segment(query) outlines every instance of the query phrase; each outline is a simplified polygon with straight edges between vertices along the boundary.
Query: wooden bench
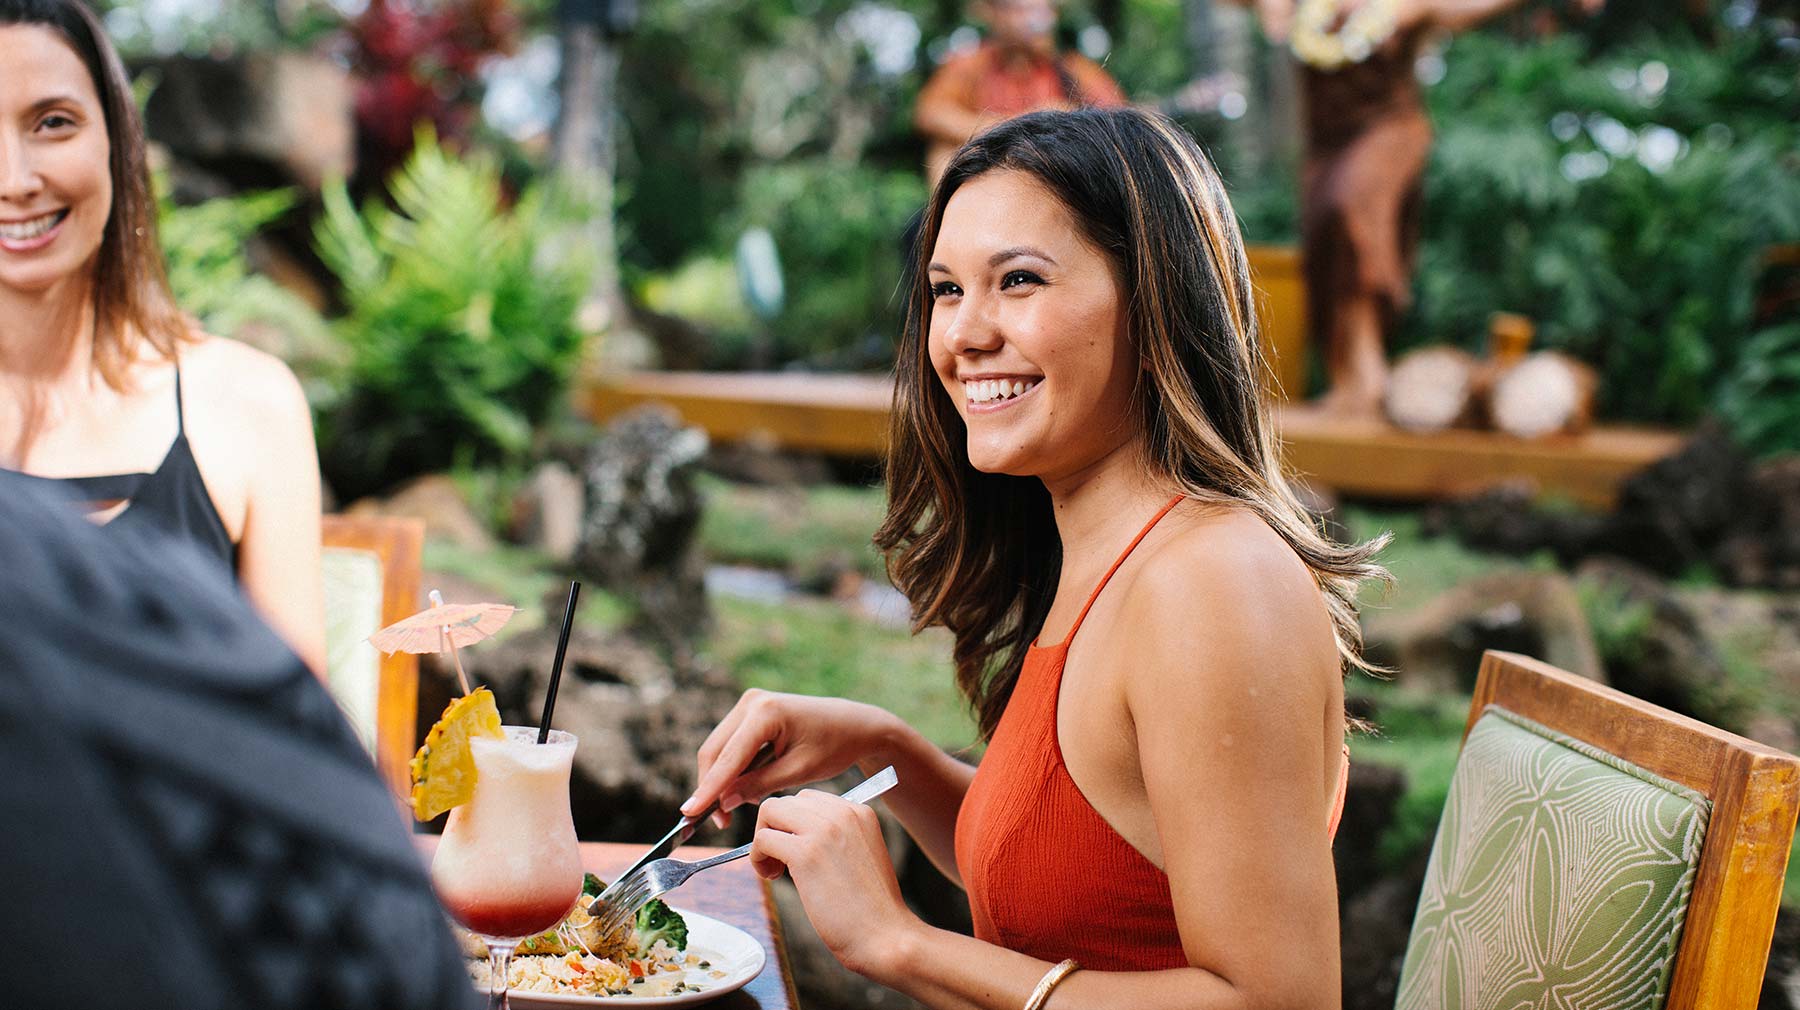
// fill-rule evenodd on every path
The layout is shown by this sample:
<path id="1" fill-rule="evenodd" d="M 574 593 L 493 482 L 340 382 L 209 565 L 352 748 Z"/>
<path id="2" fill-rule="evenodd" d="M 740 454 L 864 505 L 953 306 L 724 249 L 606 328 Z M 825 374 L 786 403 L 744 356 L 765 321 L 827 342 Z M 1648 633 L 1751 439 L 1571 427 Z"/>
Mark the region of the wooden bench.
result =
<path id="1" fill-rule="evenodd" d="M 1603 425 L 1579 434 L 1526 441 L 1493 432 L 1460 430 L 1426 435 L 1405 432 L 1380 422 L 1334 419 L 1302 405 L 1288 404 L 1277 407 L 1276 420 L 1289 468 L 1321 485 L 1354 495 L 1403 500 L 1439 499 L 1468 493 L 1501 482 L 1517 479 L 1591 507 L 1609 508 L 1627 476 L 1677 450 L 1682 440 L 1675 432 Z M 892 387 L 888 377 L 786 373 L 636 373 L 589 384 L 582 392 L 584 410 L 598 422 L 645 403 L 665 403 L 717 441 L 770 440 L 785 448 L 851 457 L 878 457 L 884 452 Z"/>

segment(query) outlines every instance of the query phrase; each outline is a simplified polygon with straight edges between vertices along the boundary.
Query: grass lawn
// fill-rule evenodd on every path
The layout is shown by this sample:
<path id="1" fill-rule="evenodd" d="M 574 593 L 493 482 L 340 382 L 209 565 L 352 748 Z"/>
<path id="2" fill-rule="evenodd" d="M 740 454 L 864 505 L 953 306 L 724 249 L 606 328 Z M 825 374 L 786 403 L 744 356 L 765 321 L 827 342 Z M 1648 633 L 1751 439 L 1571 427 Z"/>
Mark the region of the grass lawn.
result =
<path id="1" fill-rule="evenodd" d="M 1349 693 L 1375 703 L 1378 723 L 1376 734 L 1355 734 L 1350 741 L 1352 761 L 1399 767 L 1406 775 L 1406 785 L 1386 834 L 1378 843 L 1382 862 L 1395 870 L 1433 842 L 1459 752 L 1462 732 L 1470 701 L 1469 696 L 1421 693 L 1359 675 L 1348 684 Z"/>
<path id="2" fill-rule="evenodd" d="M 500 544 L 487 551 L 472 551 L 443 540 L 426 541 L 423 558 L 423 571 L 456 577 L 494 592 L 490 601 L 452 599 L 448 602 L 500 602 L 521 608 L 494 638 L 501 639 L 561 619 L 568 584 L 545 556 L 533 550 Z M 584 628 L 607 629 L 619 627 L 629 615 L 628 603 L 616 596 L 584 583 L 577 609 L 577 620 Z"/>
<path id="3" fill-rule="evenodd" d="M 1800 833 L 1797 833 L 1791 848 L 1782 897 L 1782 904 L 1800 913 Z"/>
<path id="4" fill-rule="evenodd" d="M 1553 571 L 1557 565 L 1548 551 L 1525 558 L 1473 550 L 1448 536 L 1428 537 L 1422 531 L 1422 521 L 1416 512 L 1348 506 L 1343 509 L 1343 520 L 1353 539 L 1361 543 L 1389 531 L 1394 537 L 1379 558 L 1395 579 L 1391 590 L 1372 583 L 1365 586 L 1358 605 L 1366 611 L 1372 609 L 1403 611 L 1418 607 L 1459 584 L 1483 576 L 1524 569 Z"/>
<path id="5" fill-rule="evenodd" d="M 898 715 L 938 745 L 954 750 L 973 743 L 975 727 L 953 683 L 949 634 L 938 628 L 918 636 L 873 624 L 828 601 L 795 601 L 777 604 L 718 597 L 714 602 L 718 626 L 705 654 L 734 672 L 744 687 L 843 697 L 877 705 Z"/>
<path id="6" fill-rule="evenodd" d="M 885 578 L 880 556 L 870 541 L 885 513 L 885 493 L 882 488 L 823 485 L 800 487 L 771 487 L 736 484 L 709 475 L 699 482 L 707 503 L 700 527 L 701 548 L 710 563 L 745 565 L 780 570 L 802 581 L 825 568 L 847 566 L 874 578 Z"/>

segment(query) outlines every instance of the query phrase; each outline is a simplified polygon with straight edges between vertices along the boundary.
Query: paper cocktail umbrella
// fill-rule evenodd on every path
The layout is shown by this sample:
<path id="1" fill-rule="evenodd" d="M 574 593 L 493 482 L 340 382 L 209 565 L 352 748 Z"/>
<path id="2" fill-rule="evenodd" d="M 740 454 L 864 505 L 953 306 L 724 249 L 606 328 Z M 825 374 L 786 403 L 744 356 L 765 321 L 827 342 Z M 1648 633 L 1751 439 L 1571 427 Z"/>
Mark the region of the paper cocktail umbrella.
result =
<path id="1" fill-rule="evenodd" d="M 493 603 L 446 604 L 436 589 L 428 594 L 433 606 L 376 632 L 369 637 L 370 644 L 384 653 L 404 652 L 417 654 L 450 651 L 463 694 L 469 694 L 470 686 L 457 653 L 458 648 L 486 639 L 502 628 L 516 611 L 513 606 Z"/>

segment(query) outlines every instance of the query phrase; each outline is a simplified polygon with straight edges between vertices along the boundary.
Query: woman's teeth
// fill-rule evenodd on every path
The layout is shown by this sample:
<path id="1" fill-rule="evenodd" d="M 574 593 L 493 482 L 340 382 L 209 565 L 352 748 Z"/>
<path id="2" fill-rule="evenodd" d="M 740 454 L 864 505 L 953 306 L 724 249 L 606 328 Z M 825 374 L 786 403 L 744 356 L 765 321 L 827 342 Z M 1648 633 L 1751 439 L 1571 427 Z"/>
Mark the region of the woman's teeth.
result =
<path id="1" fill-rule="evenodd" d="M 57 211 L 26 222 L 14 223 L 0 223 L 0 238 L 13 241 L 24 241 L 36 238 L 46 233 L 62 220 L 67 211 Z"/>
<path id="2" fill-rule="evenodd" d="M 1012 398 L 1023 394 L 1037 385 L 1037 380 L 978 380 L 964 383 L 968 400 L 972 403 L 986 403 Z"/>

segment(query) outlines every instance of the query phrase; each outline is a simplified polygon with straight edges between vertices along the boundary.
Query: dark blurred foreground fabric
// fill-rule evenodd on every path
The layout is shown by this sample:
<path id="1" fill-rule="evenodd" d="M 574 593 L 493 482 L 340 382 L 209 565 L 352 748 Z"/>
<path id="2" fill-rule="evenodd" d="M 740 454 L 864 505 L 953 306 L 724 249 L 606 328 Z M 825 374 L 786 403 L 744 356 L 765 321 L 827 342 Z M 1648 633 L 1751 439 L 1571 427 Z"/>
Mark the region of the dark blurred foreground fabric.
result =
<path id="1" fill-rule="evenodd" d="M 249 608 L 217 565 L 173 541 L 105 536 L 43 490 L 0 473 L 0 869 L 0 1006 L 27 1008 L 417 1007 L 444 1010 L 479 1004 L 400 815 L 328 693 Z"/>

